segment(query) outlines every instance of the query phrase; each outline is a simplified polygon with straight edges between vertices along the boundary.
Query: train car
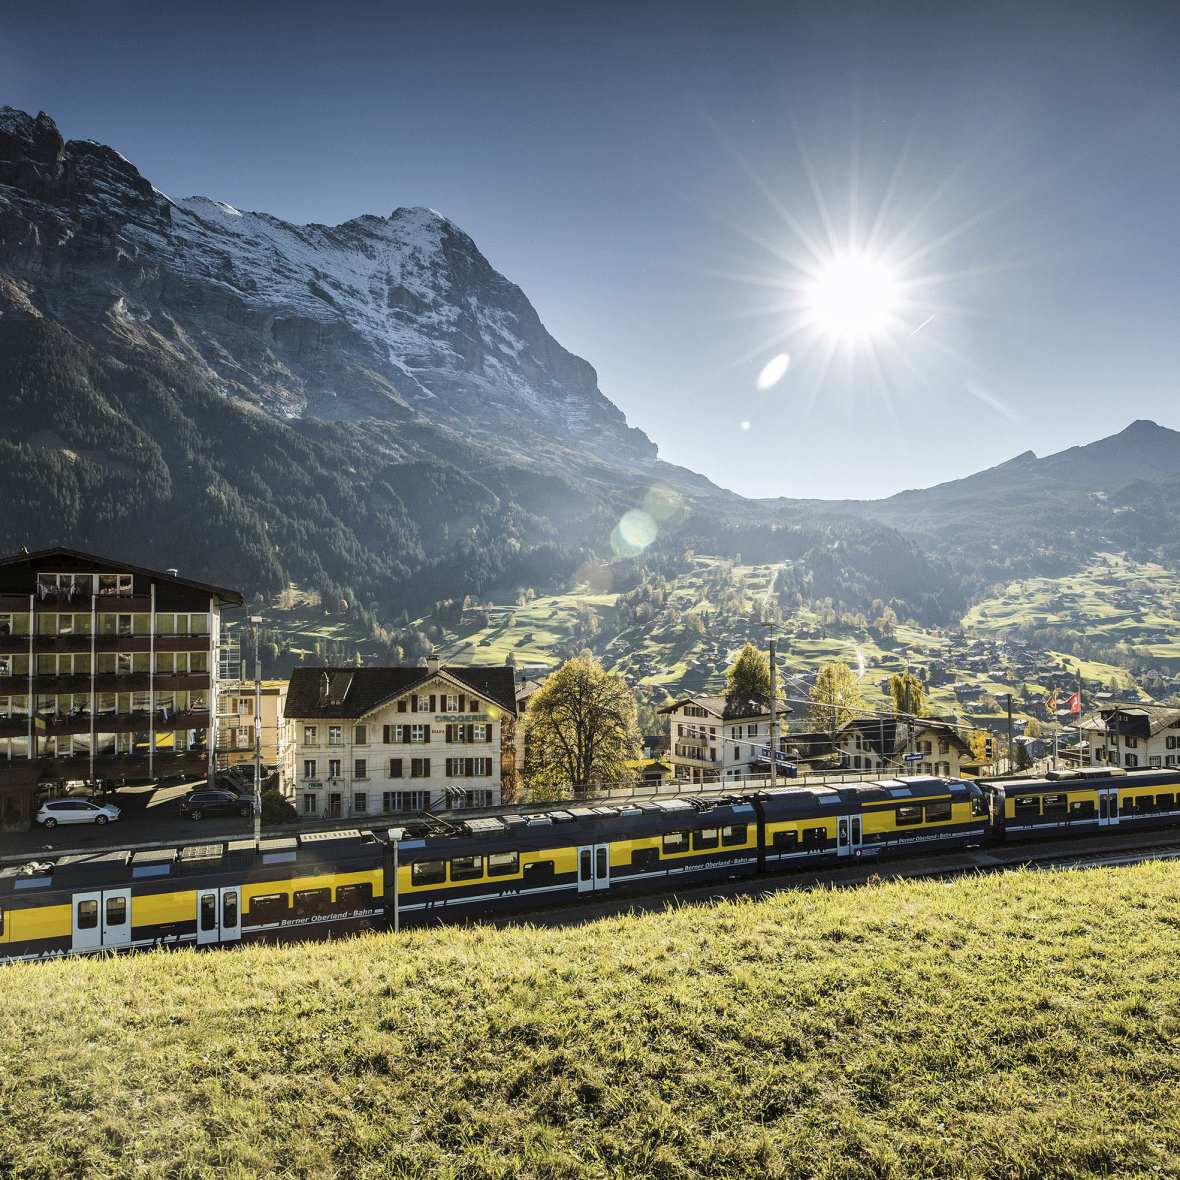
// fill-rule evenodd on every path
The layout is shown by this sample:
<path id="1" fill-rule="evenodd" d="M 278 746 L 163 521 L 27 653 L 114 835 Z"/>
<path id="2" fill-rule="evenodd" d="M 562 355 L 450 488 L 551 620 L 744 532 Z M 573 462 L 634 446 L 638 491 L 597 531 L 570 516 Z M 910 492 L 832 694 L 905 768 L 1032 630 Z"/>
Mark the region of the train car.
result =
<path id="1" fill-rule="evenodd" d="M 477 818 L 455 823 L 435 821 L 410 825 L 398 843 L 396 885 L 392 871 L 387 881 L 386 906 L 390 915 L 396 906 L 400 921 L 407 924 L 533 909 L 585 894 L 668 888 L 675 883 L 751 875 L 758 870 L 759 831 L 755 809 L 747 799 L 725 797 L 655 800 L 623 805 L 558 808 L 548 811 Z"/>
<path id="2" fill-rule="evenodd" d="M 1042 839 L 1074 832 L 1180 824 L 1180 772 L 1171 769 L 1129 771 L 1114 767 L 1051 772 L 1044 778 L 995 780 L 982 784 L 989 798 L 994 833 L 999 838 L 1011 841 Z"/>
<path id="3" fill-rule="evenodd" d="M 757 798 L 763 830 L 763 867 L 770 871 L 787 869 L 806 862 L 831 863 L 848 858 L 880 857 L 895 852 L 913 852 L 915 845 L 945 849 L 980 843 L 988 838 L 989 822 L 986 798 L 974 783 L 930 777 L 884 780 L 851 785 L 784 788 L 761 793 Z"/>
<path id="4" fill-rule="evenodd" d="M 233 944 L 255 940 L 322 937 L 383 924 L 385 846 L 371 836 L 352 831 L 307 834 L 289 838 L 262 840 L 256 849 L 252 838 L 177 848 L 74 854 L 0 870 L 0 962 L 161 946 Z"/>

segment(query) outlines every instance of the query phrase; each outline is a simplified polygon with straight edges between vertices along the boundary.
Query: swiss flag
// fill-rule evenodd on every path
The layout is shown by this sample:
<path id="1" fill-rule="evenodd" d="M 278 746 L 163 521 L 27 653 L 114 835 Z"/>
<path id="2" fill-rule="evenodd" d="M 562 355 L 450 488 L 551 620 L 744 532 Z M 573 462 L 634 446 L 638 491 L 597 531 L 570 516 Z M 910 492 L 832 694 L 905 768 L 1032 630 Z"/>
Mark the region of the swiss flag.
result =
<path id="1" fill-rule="evenodd" d="M 1069 714 L 1073 715 L 1080 714 L 1082 710 L 1080 694 L 1076 692 L 1068 697 L 1066 703 L 1066 707 Z"/>

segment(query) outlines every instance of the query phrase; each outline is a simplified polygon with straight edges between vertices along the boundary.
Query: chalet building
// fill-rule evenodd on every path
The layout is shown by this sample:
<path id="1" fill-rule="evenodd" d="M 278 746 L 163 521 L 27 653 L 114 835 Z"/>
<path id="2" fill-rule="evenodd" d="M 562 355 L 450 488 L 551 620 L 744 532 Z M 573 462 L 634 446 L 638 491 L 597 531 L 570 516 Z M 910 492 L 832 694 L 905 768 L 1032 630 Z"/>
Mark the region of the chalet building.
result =
<path id="1" fill-rule="evenodd" d="M 1180 708 L 1132 703 L 1112 703 L 1081 722 L 1081 729 L 1091 764 L 1131 768 L 1156 768 L 1180 766 Z"/>
<path id="2" fill-rule="evenodd" d="M 181 775 L 203 777 L 213 769 L 218 691 L 217 662 L 221 607 L 243 603 L 236 591 L 65 548 L 53 548 L 0 559 L 0 830 L 27 829 L 35 812 L 38 793 L 69 782 L 108 783 Z"/>
<path id="3" fill-rule="evenodd" d="M 217 750 L 219 766 L 226 767 L 244 763 L 253 764 L 255 748 L 255 683 L 250 680 L 234 680 L 221 683 Z M 264 767 L 281 770 L 294 768 L 293 726 L 284 715 L 289 683 L 284 679 L 269 679 L 261 681 L 261 757 Z"/>
<path id="4" fill-rule="evenodd" d="M 891 718 L 858 718 L 848 722 L 836 732 L 835 748 L 840 757 L 842 769 L 922 774 L 953 778 L 961 777 L 963 761 L 971 759 L 970 746 L 957 729 L 944 721 L 924 718 L 902 721 Z M 906 754 L 920 757 L 907 761 Z"/>
<path id="5" fill-rule="evenodd" d="M 698 694 L 683 697 L 659 711 L 669 719 L 669 739 L 666 760 L 671 764 L 675 778 L 686 782 L 701 783 L 737 780 L 769 773 L 767 753 L 770 741 L 769 701 L 750 701 L 737 708 L 728 705 L 723 695 Z M 778 713 L 780 751 L 786 751 L 789 745 L 786 736 L 791 709 L 785 703 Z"/>
<path id="6" fill-rule="evenodd" d="M 427 666 L 297 668 L 291 677 L 284 714 L 294 728 L 291 766 L 281 777 L 281 788 L 302 816 L 359 817 L 457 807 L 498 806 L 505 793 L 504 775 L 514 764 L 516 693 L 514 670 L 509 666 L 441 666 L 433 660 Z"/>

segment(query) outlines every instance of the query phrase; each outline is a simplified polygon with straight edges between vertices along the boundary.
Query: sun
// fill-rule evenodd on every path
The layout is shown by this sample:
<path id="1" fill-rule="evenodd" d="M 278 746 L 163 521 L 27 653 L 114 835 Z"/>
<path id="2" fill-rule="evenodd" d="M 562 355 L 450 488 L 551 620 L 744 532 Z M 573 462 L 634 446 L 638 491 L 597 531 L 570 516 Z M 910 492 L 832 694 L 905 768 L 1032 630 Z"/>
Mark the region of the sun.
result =
<path id="1" fill-rule="evenodd" d="M 809 319 L 818 328 L 837 337 L 851 340 L 875 336 L 885 331 L 898 302 L 898 284 L 893 272 L 881 260 L 865 254 L 851 253 L 837 256 L 821 270 L 808 292 Z"/>

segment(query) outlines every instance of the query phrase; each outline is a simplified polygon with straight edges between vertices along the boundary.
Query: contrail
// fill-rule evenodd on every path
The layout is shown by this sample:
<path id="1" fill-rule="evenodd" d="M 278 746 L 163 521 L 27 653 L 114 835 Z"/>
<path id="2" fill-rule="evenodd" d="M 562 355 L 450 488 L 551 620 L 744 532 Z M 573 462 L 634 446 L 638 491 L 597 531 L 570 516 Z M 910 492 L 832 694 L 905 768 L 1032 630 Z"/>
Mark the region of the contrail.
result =
<path id="1" fill-rule="evenodd" d="M 932 313 L 908 334 L 911 337 L 919 332 L 935 318 L 935 313 Z"/>

